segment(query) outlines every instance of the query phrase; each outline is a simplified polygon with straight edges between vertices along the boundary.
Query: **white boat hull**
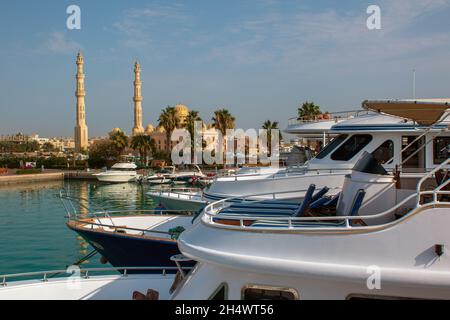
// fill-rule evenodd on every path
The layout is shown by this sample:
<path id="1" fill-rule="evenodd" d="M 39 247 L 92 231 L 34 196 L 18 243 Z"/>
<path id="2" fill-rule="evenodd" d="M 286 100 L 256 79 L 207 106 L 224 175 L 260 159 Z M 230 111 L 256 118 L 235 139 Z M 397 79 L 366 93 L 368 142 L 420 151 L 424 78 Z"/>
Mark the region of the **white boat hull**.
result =
<path id="1" fill-rule="evenodd" d="M 176 210 L 196 212 L 202 208 L 207 204 L 206 200 L 202 199 L 200 193 L 184 194 L 172 192 L 149 192 L 148 195 L 157 203 L 163 205 L 165 209 L 170 210 Z"/>
<path id="2" fill-rule="evenodd" d="M 135 181 L 136 177 L 136 174 L 127 175 L 123 174 L 124 175 L 103 174 L 99 174 L 95 176 L 100 182 L 117 183 L 123 183 Z"/>

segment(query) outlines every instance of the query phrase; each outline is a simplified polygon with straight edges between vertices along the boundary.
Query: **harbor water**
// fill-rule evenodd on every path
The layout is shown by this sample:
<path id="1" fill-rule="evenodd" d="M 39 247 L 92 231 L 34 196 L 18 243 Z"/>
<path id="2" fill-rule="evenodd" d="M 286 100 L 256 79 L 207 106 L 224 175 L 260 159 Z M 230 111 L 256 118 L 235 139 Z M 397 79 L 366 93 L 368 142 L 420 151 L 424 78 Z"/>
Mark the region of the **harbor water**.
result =
<path id="1" fill-rule="evenodd" d="M 0 186 L 0 274 L 20 273 L 46 270 L 63 269 L 81 259 L 93 250 L 82 238 L 66 227 L 67 214 L 59 198 L 59 193 L 62 188 L 66 189 L 71 195 L 85 199 L 84 205 L 90 208 L 96 208 L 101 207 L 108 210 L 132 210 L 151 209 L 155 206 L 151 199 L 145 195 L 151 187 L 134 183 L 118 184 L 103 184 L 93 181 L 74 181 L 58 181 L 28 184 Z M 97 254 L 82 264 L 83 267 L 106 267 L 100 263 L 100 256 Z"/>

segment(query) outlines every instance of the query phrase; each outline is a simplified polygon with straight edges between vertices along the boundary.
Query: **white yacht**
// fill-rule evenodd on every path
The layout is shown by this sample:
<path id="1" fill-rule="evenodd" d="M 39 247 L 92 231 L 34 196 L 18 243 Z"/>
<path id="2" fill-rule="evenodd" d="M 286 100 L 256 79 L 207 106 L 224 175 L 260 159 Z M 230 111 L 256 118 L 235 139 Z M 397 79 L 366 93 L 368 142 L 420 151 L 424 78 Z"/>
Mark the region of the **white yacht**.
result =
<path id="1" fill-rule="evenodd" d="M 136 170 L 137 166 L 133 163 L 115 163 L 111 168 L 111 169 L 101 173 L 94 174 L 98 180 L 102 182 L 115 183 L 123 183 L 128 182 L 135 181 L 137 177 L 137 173 Z"/>
<path id="2" fill-rule="evenodd" d="M 50 272 L 40 273 L 41 280 L 8 281 L 24 275 L 5 275 L 0 290 L 0 299 L 214 299 L 218 300 L 237 299 L 249 300 L 268 299 L 294 300 L 324 299 L 450 299 L 450 261 L 449 257 L 450 235 L 447 228 L 450 223 L 450 189 L 448 144 L 440 151 L 441 158 L 431 171 L 415 177 L 415 185 L 411 187 L 412 178 L 403 181 L 405 174 L 399 168 L 393 173 L 386 171 L 373 154 L 365 152 L 345 179 L 339 198 L 325 195 L 311 203 L 315 185 L 309 186 L 303 203 L 296 204 L 263 200 L 237 204 L 225 199 L 209 204 L 188 230 L 182 232 L 177 243 L 182 255 L 173 256 L 172 260 L 178 265 L 191 259 L 197 263 L 188 273 L 180 267 L 176 276 L 168 275 L 164 269 L 158 274 L 129 275 L 123 270 L 124 276 L 93 276 L 89 270 L 80 270 L 82 277 L 74 276 L 68 280 L 59 278 L 49 279 Z M 448 105 L 443 103 L 406 103 L 375 101 L 365 101 L 364 106 L 371 109 L 412 119 L 423 127 L 447 117 Z M 414 142 L 399 151 L 405 152 Z"/>
<path id="3" fill-rule="evenodd" d="M 372 154 L 382 163 L 384 168 L 391 172 L 398 166 L 402 165 L 406 180 L 420 176 L 436 167 L 442 157 L 441 149 L 449 144 L 450 134 L 446 129 L 450 119 L 446 120 L 430 128 L 425 127 L 414 121 L 405 119 L 401 117 L 364 110 L 360 112 L 346 113 L 346 118 L 340 117 L 333 120 L 319 120 L 316 128 L 313 121 L 302 123 L 292 123 L 286 131 L 290 133 L 305 134 L 319 133 L 334 136 L 333 140 L 314 158 L 307 162 L 305 166 L 296 167 L 264 169 L 259 172 L 249 172 L 217 177 L 211 185 L 199 194 L 192 194 L 179 196 L 176 191 L 170 192 L 156 192 L 149 194 L 156 200 L 171 208 L 180 210 L 192 199 L 188 206 L 194 206 L 198 209 L 210 202 L 233 197 L 251 196 L 257 193 L 264 198 L 276 198 L 280 200 L 290 200 L 297 201 L 302 199 L 309 185 L 314 184 L 319 188 L 328 187 L 331 193 L 338 194 L 343 184 L 345 176 L 350 173 L 352 168 L 363 153 L 367 152 Z M 399 152 L 411 143 L 407 150 Z"/>

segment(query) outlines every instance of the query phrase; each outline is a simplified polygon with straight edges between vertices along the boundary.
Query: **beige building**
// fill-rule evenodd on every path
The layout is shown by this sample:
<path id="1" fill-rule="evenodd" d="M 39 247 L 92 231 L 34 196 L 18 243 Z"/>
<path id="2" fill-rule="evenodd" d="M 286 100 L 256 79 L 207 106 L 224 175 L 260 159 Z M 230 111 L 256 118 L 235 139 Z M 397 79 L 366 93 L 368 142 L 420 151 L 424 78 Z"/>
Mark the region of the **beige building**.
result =
<path id="1" fill-rule="evenodd" d="M 88 149 L 88 129 L 86 124 L 85 107 L 85 92 L 84 81 L 85 77 L 84 72 L 84 59 L 80 51 L 77 56 L 76 65 L 77 63 L 77 73 L 76 78 L 77 82 L 75 95 L 77 99 L 76 108 L 76 119 L 75 134 L 74 138 L 75 142 L 75 152 L 81 152 Z"/>

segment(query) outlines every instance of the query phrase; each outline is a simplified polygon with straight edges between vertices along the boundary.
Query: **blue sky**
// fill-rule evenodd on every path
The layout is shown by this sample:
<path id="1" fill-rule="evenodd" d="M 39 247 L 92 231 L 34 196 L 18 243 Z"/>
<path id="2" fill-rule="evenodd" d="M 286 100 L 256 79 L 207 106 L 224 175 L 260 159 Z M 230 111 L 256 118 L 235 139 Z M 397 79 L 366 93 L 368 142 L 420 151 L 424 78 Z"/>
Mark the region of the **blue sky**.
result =
<path id="1" fill-rule="evenodd" d="M 308 1 L 245 0 L 235 1 L 63 1 L 59 0 L 33 1 L 18 0 L 0 2 L 0 134 L 17 132 L 38 133 L 42 136 L 69 136 L 73 134 L 75 111 L 75 54 L 80 48 L 85 56 L 87 120 L 91 136 L 102 135 L 114 127 L 121 127 L 129 132 L 132 126 L 133 112 L 132 95 L 133 63 L 137 58 L 142 66 L 144 123 L 156 124 L 160 110 L 170 104 L 183 103 L 201 112 L 202 117 L 209 121 L 215 108 L 227 107 L 238 119 L 238 126 L 243 128 L 258 127 L 266 119 L 277 120 L 283 128 L 288 118 L 295 115 L 297 106 L 304 101 L 316 101 L 324 110 L 335 111 L 359 108 L 361 100 L 369 98 L 410 98 L 412 94 L 412 70 L 417 68 L 417 97 L 450 97 L 450 0 Z M 382 30 L 369 31 L 366 27 L 366 8 L 371 4 L 380 5 L 382 17 Z M 82 14 L 82 29 L 70 31 L 66 27 L 66 7 L 71 4 L 80 5 Z"/>

